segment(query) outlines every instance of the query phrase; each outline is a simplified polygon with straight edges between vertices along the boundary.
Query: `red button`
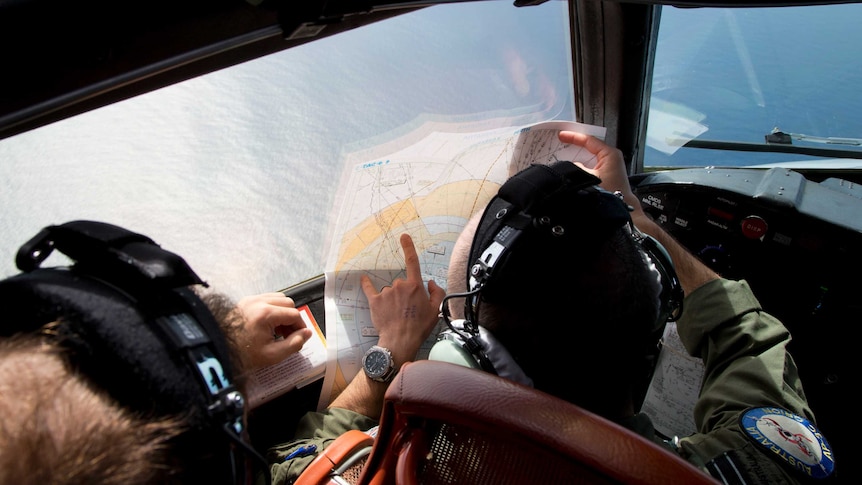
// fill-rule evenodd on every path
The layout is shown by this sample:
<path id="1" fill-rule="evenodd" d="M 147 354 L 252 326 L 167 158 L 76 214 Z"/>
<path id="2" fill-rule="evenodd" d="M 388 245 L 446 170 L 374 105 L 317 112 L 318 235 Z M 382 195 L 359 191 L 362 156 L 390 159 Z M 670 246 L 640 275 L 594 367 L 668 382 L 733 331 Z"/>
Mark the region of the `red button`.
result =
<path id="1" fill-rule="evenodd" d="M 746 237 L 752 239 L 758 239 L 762 240 L 767 231 L 768 225 L 763 218 L 756 216 L 749 216 L 742 220 L 741 226 L 742 234 Z"/>

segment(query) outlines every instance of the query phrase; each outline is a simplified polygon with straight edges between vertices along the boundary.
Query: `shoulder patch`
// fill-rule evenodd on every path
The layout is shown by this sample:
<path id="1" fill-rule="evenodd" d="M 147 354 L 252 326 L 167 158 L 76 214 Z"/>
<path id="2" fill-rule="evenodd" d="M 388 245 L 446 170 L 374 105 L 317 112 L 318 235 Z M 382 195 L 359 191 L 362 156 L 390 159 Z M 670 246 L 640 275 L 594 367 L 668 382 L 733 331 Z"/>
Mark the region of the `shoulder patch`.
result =
<path id="1" fill-rule="evenodd" d="M 740 416 L 740 425 L 746 435 L 755 443 L 772 454 L 775 459 L 783 462 L 794 470 L 811 478 L 822 479 L 831 475 L 835 465 L 831 447 L 816 427 L 807 419 L 778 407 L 761 407 L 747 410 Z"/>

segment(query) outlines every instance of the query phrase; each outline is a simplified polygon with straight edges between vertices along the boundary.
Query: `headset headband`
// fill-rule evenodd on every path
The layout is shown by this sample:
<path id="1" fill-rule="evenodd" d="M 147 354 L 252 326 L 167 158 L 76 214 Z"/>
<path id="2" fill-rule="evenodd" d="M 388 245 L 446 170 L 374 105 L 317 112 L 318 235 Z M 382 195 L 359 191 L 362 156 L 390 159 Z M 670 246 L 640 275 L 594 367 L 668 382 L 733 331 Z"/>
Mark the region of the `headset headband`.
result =
<path id="1" fill-rule="evenodd" d="M 244 398 L 234 385 L 229 348 L 218 323 L 190 286 L 206 285 L 180 256 L 163 249 L 147 237 L 110 224 L 90 221 L 75 221 L 60 225 L 47 227 L 20 248 L 15 261 L 23 273 L 0 282 L 0 303 L 8 313 L 7 324 L 0 328 L 0 336 L 37 331 L 45 324 L 58 321 L 53 338 L 68 352 L 70 364 L 125 408 L 146 417 L 181 416 L 190 427 L 189 436 L 201 436 L 216 454 L 223 462 L 232 460 L 227 452 L 237 444 L 245 454 L 253 450 L 242 440 Z M 71 267 L 41 268 L 41 264 L 55 249 L 68 256 L 75 262 Z"/>
<path id="2" fill-rule="evenodd" d="M 523 294 L 528 285 L 510 285 L 514 281 L 520 281 L 532 273 L 547 270 L 543 268 L 530 269 L 542 254 L 561 255 L 575 255 L 579 249 L 591 247 L 606 240 L 610 234 L 630 221 L 628 208 L 618 197 L 597 187 L 601 180 L 566 160 L 549 165 L 534 164 L 512 177 L 502 186 L 486 208 L 477 228 L 470 251 L 471 265 L 467 283 L 470 290 L 483 289 L 467 301 L 466 314 L 469 320 L 475 321 L 474 311 L 477 307 L 480 299 L 491 302 L 507 301 L 514 297 L 535 296 Z M 547 288 L 536 288 L 538 292 Z"/>

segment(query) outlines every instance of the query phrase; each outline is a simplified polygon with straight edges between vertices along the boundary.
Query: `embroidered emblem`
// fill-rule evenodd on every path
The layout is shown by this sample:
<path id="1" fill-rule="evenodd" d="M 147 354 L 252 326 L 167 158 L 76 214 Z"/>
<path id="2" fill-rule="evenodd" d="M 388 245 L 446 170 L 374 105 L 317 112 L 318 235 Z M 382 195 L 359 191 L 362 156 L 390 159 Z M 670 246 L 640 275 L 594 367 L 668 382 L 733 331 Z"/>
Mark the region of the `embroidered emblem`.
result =
<path id="1" fill-rule="evenodd" d="M 761 407 L 747 410 L 740 418 L 741 427 L 753 441 L 773 454 L 793 469 L 810 477 L 820 479 L 828 477 L 834 470 L 834 459 L 831 448 L 826 440 L 815 426 L 805 418 L 778 407 Z"/>

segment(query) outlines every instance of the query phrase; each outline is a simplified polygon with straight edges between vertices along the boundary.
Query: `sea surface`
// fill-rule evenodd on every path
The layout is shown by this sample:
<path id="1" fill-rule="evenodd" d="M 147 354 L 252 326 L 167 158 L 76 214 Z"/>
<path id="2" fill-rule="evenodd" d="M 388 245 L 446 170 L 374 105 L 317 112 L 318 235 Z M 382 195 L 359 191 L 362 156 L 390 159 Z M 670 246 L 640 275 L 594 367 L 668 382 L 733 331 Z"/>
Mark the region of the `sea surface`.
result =
<path id="1" fill-rule="evenodd" d="M 845 4 L 808 7 L 731 9 L 679 9 L 663 7 L 652 89 L 654 106 L 699 122 L 705 129 L 699 139 L 761 143 L 774 128 L 790 133 L 821 137 L 851 138 L 862 144 L 862 98 L 857 87 L 862 86 L 862 62 L 854 49 L 862 44 L 862 31 L 858 27 L 862 17 L 862 4 Z M 668 154 L 655 149 L 647 149 L 648 161 L 655 165 L 682 166 L 732 166 L 814 159 L 805 156 L 691 149 Z M 798 145 L 821 148 L 860 149 L 851 146 L 793 141 Z"/>
<path id="2" fill-rule="evenodd" d="M 421 125 L 423 120 L 467 121 L 504 119 L 519 125 L 556 117 L 572 119 L 565 2 L 555 2 L 529 9 L 517 9 L 506 1 L 429 8 L 328 38 L 115 104 L 0 141 L 0 205 L 0 277 L 18 273 L 13 261 L 18 247 L 44 227 L 82 218 L 118 224 L 149 236 L 166 249 L 177 252 L 214 288 L 233 297 L 281 289 L 324 272 L 328 224 L 345 154 L 397 137 Z M 65 259 L 52 257 L 44 265 L 65 263 Z"/>

